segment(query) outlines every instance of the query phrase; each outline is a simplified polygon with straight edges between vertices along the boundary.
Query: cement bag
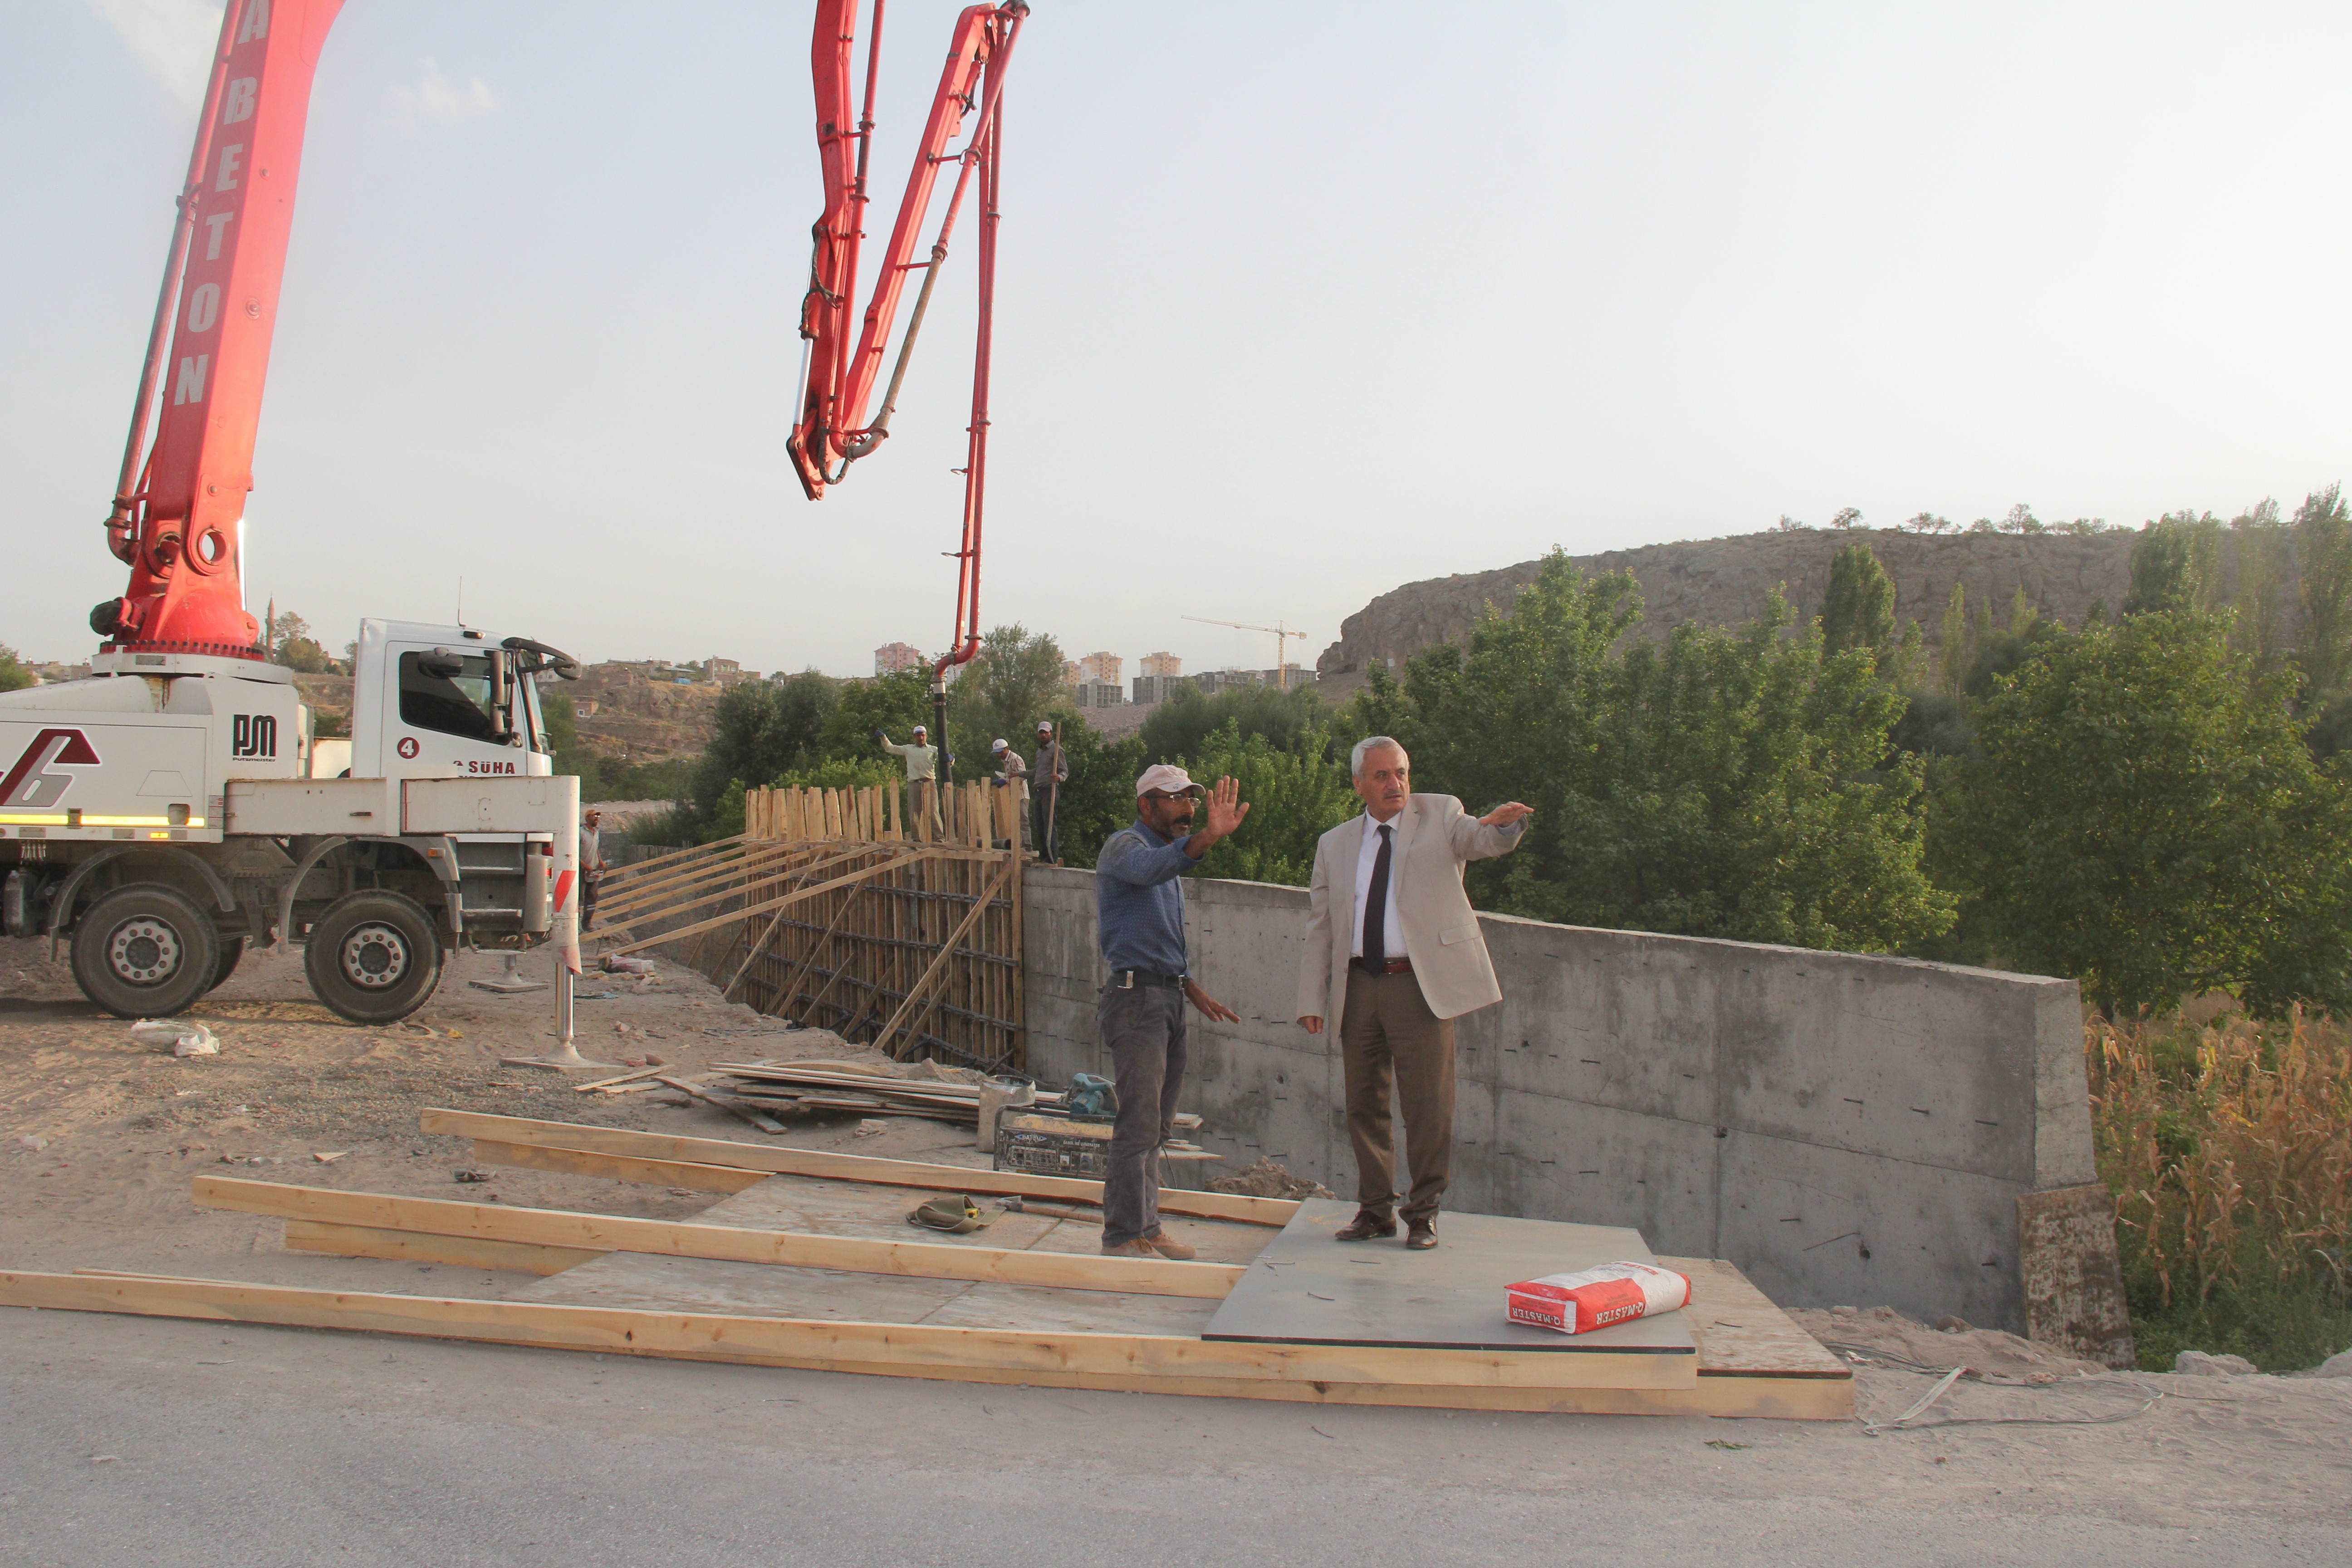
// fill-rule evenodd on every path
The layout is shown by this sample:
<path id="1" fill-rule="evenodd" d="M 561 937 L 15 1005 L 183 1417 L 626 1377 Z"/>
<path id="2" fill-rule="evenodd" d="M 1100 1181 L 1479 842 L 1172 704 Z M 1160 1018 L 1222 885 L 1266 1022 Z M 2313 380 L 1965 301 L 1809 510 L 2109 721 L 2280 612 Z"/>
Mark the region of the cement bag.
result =
<path id="1" fill-rule="evenodd" d="M 1548 1276 L 1507 1286 L 1507 1315 L 1513 1321 L 1574 1334 L 1683 1308 L 1690 1298 L 1690 1280 L 1681 1273 L 1639 1263 L 1618 1262 L 1575 1272 Z"/>

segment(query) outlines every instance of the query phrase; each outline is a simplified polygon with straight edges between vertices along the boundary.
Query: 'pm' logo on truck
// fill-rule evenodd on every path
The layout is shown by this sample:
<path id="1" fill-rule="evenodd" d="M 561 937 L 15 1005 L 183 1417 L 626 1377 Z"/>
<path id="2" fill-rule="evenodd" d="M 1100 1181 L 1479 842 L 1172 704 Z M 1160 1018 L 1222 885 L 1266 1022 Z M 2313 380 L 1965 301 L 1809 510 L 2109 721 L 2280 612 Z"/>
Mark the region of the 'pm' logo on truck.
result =
<path id="1" fill-rule="evenodd" d="M 97 766 L 100 760 L 82 731 L 76 729 L 44 729 L 0 779 L 0 807 L 43 809 L 57 805 L 74 781 L 73 774 L 47 771 L 55 766 Z"/>
<path id="2" fill-rule="evenodd" d="M 238 714 L 232 717 L 232 757 L 239 759 L 275 759 L 278 751 L 277 724 L 275 716 L 265 714 L 253 715 Z"/>

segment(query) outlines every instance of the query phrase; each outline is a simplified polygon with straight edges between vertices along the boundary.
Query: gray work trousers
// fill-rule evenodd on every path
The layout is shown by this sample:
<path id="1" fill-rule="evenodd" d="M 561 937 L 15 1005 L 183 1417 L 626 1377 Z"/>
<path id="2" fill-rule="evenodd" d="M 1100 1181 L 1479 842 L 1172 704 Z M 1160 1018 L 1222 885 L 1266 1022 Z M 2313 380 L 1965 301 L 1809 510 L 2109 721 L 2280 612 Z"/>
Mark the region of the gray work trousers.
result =
<path id="1" fill-rule="evenodd" d="M 1125 990 L 1113 985 L 1103 989 L 1097 1008 L 1100 1034 L 1110 1054 L 1118 1103 L 1105 1182 L 1103 1244 L 1113 1246 L 1159 1233 L 1160 1145 L 1171 1132 L 1186 1067 L 1186 1025 L 1183 993 L 1176 988 L 1138 985 Z"/>

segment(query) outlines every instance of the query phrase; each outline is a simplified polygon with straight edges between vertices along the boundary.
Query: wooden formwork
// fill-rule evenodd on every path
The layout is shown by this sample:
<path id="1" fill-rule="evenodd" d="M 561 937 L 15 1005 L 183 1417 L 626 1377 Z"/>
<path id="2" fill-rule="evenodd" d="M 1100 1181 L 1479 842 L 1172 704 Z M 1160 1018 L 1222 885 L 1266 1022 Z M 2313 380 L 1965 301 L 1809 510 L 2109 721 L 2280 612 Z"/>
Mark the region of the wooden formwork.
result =
<path id="1" fill-rule="evenodd" d="M 1021 811 L 1015 792 L 984 782 L 935 789 L 931 811 L 911 810 L 910 791 L 896 784 L 858 789 L 765 788 L 747 792 L 745 833 L 721 843 L 637 863 L 608 879 L 602 906 L 615 952 L 691 939 L 691 963 L 758 1011 L 825 1027 L 902 1058 L 922 1055 L 993 1071 L 1023 1066 L 1025 1017 L 1022 972 Z"/>
<path id="2" fill-rule="evenodd" d="M 459 1265 L 542 1276 L 494 1299 L 337 1291 L 85 1269 L 70 1275 L 0 1272 L 0 1305 L 294 1325 L 620 1353 L 945 1380 L 1322 1403 L 1472 1409 L 1845 1419 L 1853 1415 L 1852 1370 L 1806 1335 L 1727 1263 L 1660 1258 L 1693 1280 L 1685 1353 L 1572 1354 L 1508 1348 L 1433 1349 L 1377 1342 L 1244 1342 L 1204 1335 L 1202 1327 L 1298 1205 L 1242 1195 L 1162 1192 L 1161 1206 L 1201 1253 L 1198 1262 L 1099 1256 L 1099 1183 L 446 1110 L 425 1111 L 425 1131 L 474 1137 L 478 1159 L 666 1185 L 702 1172 L 701 1189 L 735 1194 L 693 1220 L 669 1221 L 199 1176 L 199 1205 L 283 1218 L 289 1249 Z M 1057 1206 L 1005 1212 L 975 1235 L 909 1231 L 902 1214 L 928 1195 L 1010 1194 Z"/>

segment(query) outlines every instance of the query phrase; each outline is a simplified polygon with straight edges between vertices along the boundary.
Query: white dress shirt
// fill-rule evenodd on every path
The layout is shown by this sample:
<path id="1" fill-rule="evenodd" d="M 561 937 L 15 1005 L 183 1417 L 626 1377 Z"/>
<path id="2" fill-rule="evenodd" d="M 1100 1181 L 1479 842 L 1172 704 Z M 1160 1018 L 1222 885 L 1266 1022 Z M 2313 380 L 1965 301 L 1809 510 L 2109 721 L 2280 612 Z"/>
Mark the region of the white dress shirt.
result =
<path id="1" fill-rule="evenodd" d="M 1376 822 L 1368 812 L 1361 818 L 1364 826 L 1356 872 L 1349 957 L 1362 958 L 1367 897 L 1381 840 L 1380 827 L 1401 828 L 1402 811 L 1384 824 Z M 1390 834 L 1391 852 L 1390 878 L 1386 888 L 1383 931 L 1386 956 L 1391 959 L 1405 957 L 1398 908 L 1399 863 L 1394 831 Z"/>

